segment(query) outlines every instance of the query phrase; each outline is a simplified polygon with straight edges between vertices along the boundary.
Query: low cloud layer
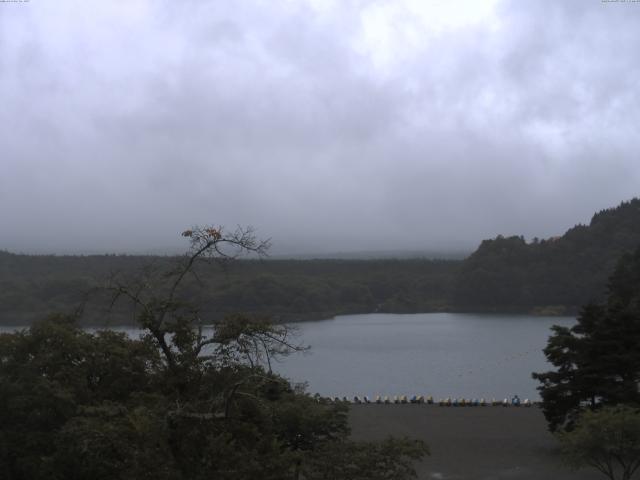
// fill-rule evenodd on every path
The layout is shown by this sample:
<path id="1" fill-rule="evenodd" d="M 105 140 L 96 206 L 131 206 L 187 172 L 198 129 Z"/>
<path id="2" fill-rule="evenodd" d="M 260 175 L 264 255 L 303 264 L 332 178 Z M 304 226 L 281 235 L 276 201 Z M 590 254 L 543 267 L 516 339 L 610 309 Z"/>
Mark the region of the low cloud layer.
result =
<path id="1" fill-rule="evenodd" d="M 254 225 L 261 236 L 273 238 L 274 253 L 320 253 L 334 251 L 473 248 L 481 240 L 501 233 L 543 237 L 560 234 L 577 222 L 588 222 L 593 212 L 640 194 L 640 96 L 636 81 L 640 76 L 640 3 L 588 1 L 491 2 L 357 1 L 162 1 L 98 2 L 33 0 L 0 6 L 0 249 L 29 252 L 156 252 L 181 248 L 180 231 L 193 224 Z"/>

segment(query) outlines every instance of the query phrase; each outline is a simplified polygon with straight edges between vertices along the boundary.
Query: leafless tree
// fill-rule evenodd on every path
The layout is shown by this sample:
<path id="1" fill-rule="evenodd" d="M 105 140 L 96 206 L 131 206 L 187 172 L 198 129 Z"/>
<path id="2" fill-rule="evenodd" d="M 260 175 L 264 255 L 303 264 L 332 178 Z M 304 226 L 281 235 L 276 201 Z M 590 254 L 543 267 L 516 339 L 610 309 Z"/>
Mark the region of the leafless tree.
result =
<path id="1" fill-rule="evenodd" d="M 290 329 L 282 325 L 273 325 L 263 320 L 257 320 L 241 315 L 230 317 L 214 328 L 215 335 L 206 336 L 203 332 L 204 322 L 197 307 L 185 299 L 182 288 L 187 277 L 192 274 L 199 282 L 196 267 L 202 261 L 214 262 L 226 269 L 229 262 L 243 255 L 252 254 L 265 257 L 270 244 L 269 240 L 258 240 L 252 228 L 239 227 L 229 234 L 220 226 L 197 226 L 182 232 L 182 236 L 188 239 L 190 246 L 186 254 L 170 267 L 151 264 L 143 269 L 133 278 L 124 278 L 120 274 L 112 275 L 107 289 L 111 292 L 111 306 L 124 298 L 133 304 L 137 323 L 152 337 L 161 351 L 169 369 L 178 372 L 197 361 L 226 358 L 247 363 L 252 367 L 265 363 L 270 373 L 273 356 L 284 355 L 303 348 L 292 341 Z"/>

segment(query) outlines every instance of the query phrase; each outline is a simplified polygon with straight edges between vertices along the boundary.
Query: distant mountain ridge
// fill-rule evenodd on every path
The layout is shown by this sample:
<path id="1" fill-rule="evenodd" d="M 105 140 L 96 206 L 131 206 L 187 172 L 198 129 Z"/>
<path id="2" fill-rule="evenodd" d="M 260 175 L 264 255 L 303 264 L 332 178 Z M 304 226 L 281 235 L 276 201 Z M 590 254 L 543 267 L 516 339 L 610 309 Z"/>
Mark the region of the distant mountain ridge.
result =
<path id="1" fill-rule="evenodd" d="M 640 245 L 640 199 L 635 198 L 614 208 L 605 209 L 594 214 L 589 225 L 577 225 L 570 229 L 562 236 L 544 240 L 535 239 L 528 244 L 522 237 L 507 237 L 499 236 L 491 240 L 485 240 L 473 254 L 463 261 L 455 280 L 452 302 L 454 306 L 469 310 L 506 309 L 531 310 L 550 313 L 573 312 L 582 305 L 592 300 L 602 300 L 606 292 L 607 280 L 619 258 L 625 253 L 631 252 Z"/>
<path id="2" fill-rule="evenodd" d="M 589 225 L 576 225 L 560 237 L 526 242 L 522 236 L 499 237 L 483 241 L 474 253 L 463 260 L 414 258 L 360 259 L 273 259 L 268 261 L 248 260 L 239 261 L 226 272 L 204 264 L 199 269 L 199 280 L 185 282 L 185 294 L 202 308 L 203 318 L 213 321 L 228 313 L 241 311 L 287 321 L 330 317 L 337 314 L 382 312 L 393 313 L 411 313 L 437 311 L 508 312 L 551 314 L 571 314 L 587 302 L 603 300 L 606 292 L 607 280 L 619 258 L 625 253 L 633 251 L 640 245 L 640 199 L 635 198 L 614 208 L 602 210 L 594 215 Z M 134 272 L 149 264 L 165 269 L 176 257 L 111 255 L 80 256 L 16 255 L 0 250 L 0 324 L 11 325 L 27 324 L 52 312 L 72 312 L 84 298 L 83 293 L 103 283 L 113 271 Z M 133 323 L 132 312 L 126 309 L 107 311 L 108 299 L 98 294 L 84 311 L 83 321 L 96 324 Z"/>
<path id="3" fill-rule="evenodd" d="M 374 260 L 397 259 L 417 259 L 440 260 L 461 260 L 465 258 L 470 254 L 470 250 L 456 249 L 426 249 L 424 250 L 372 250 L 318 253 L 298 254 L 282 254 L 270 255 L 268 259 L 279 260 Z"/>

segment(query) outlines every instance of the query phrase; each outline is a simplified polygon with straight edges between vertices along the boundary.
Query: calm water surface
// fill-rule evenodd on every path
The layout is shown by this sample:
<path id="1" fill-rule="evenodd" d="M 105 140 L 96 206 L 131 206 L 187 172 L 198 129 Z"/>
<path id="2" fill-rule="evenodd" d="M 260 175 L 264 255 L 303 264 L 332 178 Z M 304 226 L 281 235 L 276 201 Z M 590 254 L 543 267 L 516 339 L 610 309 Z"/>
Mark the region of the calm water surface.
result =
<path id="1" fill-rule="evenodd" d="M 575 323 L 574 317 L 539 317 L 519 315 L 490 315 L 432 313 L 428 314 L 372 314 L 340 316 L 330 320 L 300 324 L 298 328 L 301 341 L 312 346 L 309 354 L 291 356 L 275 367 L 279 372 L 295 381 L 309 381 L 309 391 L 331 396 L 340 395 L 408 395 L 419 394 L 440 397 L 453 396 L 497 398 L 518 394 L 522 398 L 539 398 L 531 372 L 550 369 L 541 350 L 546 346 L 552 324 L 569 326 Z"/>
<path id="2" fill-rule="evenodd" d="M 542 352 L 550 333 L 549 327 L 554 324 L 569 326 L 575 323 L 574 317 L 539 317 L 520 315 L 460 314 L 431 313 L 427 314 L 370 314 L 339 316 L 329 320 L 296 324 L 299 341 L 312 347 L 309 353 L 293 355 L 274 365 L 274 369 L 295 382 L 307 381 L 309 391 L 327 396 L 378 395 L 432 395 L 436 397 L 470 397 L 501 398 L 517 394 L 522 398 L 539 398 L 531 372 L 550 369 Z M 134 337 L 139 332 L 135 329 L 122 329 Z"/>

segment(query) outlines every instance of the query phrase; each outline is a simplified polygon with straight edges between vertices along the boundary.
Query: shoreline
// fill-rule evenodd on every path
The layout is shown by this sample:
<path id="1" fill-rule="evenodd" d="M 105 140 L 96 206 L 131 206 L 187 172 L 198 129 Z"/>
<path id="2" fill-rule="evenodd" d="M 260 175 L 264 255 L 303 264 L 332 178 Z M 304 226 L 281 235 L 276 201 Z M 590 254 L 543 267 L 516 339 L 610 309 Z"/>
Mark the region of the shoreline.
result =
<path id="1" fill-rule="evenodd" d="M 266 318 L 275 324 L 298 324 L 329 321 L 342 316 L 369 315 L 377 314 L 386 315 L 414 315 L 444 313 L 449 314 L 488 315 L 508 315 L 542 317 L 575 317 L 580 312 L 576 307 L 563 306 L 563 308 L 529 307 L 525 308 L 469 308 L 453 307 L 426 309 L 409 309 L 397 312 L 376 310 L 370 311 L 349 310 L 339 311 L 295 313 L 286 313 L 250 311 L 242 312 L 248 316 L 259 318 Z M 115 313 L 98 319 L 95 315 L 88 315 L 83 322 L 80 318 L 80 325 L 93 328 L 100 327 L 137 327 L 136 321 L 132 318 L 130 313 Z M 19 328 L 29 327 L 35 322 L 57 312 L 53 310 L 27 314 L 23 312 L 16 312 L 11 314 L 3 313 L 0 317 L 0 326 Z M 232 312 L 208 313 L 211 319 L 206 325 L 214 325 Z"/>

